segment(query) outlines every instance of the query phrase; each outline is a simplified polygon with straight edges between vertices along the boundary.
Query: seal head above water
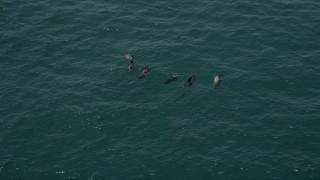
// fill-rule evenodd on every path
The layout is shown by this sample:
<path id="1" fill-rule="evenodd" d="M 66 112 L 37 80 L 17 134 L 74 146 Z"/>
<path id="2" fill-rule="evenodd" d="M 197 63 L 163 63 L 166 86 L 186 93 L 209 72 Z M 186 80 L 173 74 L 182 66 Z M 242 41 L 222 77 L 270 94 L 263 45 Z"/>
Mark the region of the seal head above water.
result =
<path id="1" fill-rule="evenodd" d="M 218 88 L 220 85 L 222 81 L 222 75 L 215 75 L 214 78 L 213 82 L 214 80 L 214 88 Z"/>
<path id="2" fill-rule="evenodd" d="M 172 74 L 165 82 L 165 84 L 168 84 L 174 81 L 178 80 L 179 76 L 179 74 L 175 73 L 176 74 Z"/>
<path id="3" fill-rule="evenodd" d="M 194 75 L 190 77 L 187 81 L 185 85 L 187 87 L 192 85 L 196 80 L 196 76 Z"/>
<path id="4" fill-rule="evenodd" d="M 124 53 L 124 58 L 130 63 L 134 62 L 133 61 L 133 56 L 131 55 L 127 52 Z"/>
<path id="5" fill-rule="evenodd" d="M 134 62 L 131 62 L 129 66 L 128 67 L 128 72 L 130 72 L 134 70 L 135 68 Z"/>
<path id="6" fill-rule="evenodd" d="M 139 79 L 141 79 L 145 77 L 151 70 L 148 65 L 145 65 L 141 70 L 141 75 L 140 73 Z"/>

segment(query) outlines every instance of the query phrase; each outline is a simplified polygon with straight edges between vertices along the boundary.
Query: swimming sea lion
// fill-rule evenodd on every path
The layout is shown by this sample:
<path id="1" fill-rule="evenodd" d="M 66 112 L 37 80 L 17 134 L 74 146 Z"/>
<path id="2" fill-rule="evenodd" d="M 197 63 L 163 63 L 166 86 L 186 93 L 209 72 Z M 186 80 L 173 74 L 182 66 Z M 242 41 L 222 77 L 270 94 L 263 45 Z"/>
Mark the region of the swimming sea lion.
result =
<path id="1" fill-rule="evenodd" d="M 141 75 L 140 73 L 139 79 L 141 79 L 145 77 L 150 71 L 150 69 L 148 65 L 145 65 L 141 70 Z"/>
<path id="2" fill-rule="evenodd" d="M 220 85 L 222 81 L 222 77 L 221 79 L 222 75 L 215 75 L 214 78 L 213 82 L 214 80 L 214 88 L 218 88 Z"/>
<path id="3" fill-rule="evenodd" d="M 177 80 L 179 76 L 179 74 L 172 74 L 165 82 L 165 84 L 167 84 Z"/>
<path id="4" fill-rule="evenodd" d="M 131 63 L 133 62 L 133 56 L 132 56 L 127 52 L 124 53 L 124 58 Z"/>
<path id="5" fill-rule="evenodd" d="M 186 86 L 190 86 L 194 83 L 196 79 L 194 78 L 196 78 L 194 74 L 193 76 L 189 78 L 185 85 Z"/>
<path id="6" fill-rule="evenodd" d="M 134 62 L 131 62 L 128 68 L 128 72 L 129 72 L 133 71 L 135 67 Z"/>

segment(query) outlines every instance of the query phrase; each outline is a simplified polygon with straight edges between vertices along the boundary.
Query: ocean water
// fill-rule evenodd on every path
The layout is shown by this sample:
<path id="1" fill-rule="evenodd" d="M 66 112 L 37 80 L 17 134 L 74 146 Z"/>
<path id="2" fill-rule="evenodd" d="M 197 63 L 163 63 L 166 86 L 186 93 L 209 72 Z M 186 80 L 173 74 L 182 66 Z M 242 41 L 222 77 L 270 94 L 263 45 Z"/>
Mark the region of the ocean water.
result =
<path id="1" fill-rule="evenodd" d="M 69 0 L 55 1 L 51 0 L 37 1 L 1 0 L 0 6 L 0 179 L 221 179 L 320 179 L 320 33 L 320 0 L 244 0 L 240 1 L 220 0 L 187 0 L 183 1 L 171 0 L 154 1 L 142 0 L 94 0 L 81 1 Z M 128 73 L 128 63 L 123 57 L 125 51 L 135 56 L 136 70 Z M 138 79 L 141 66 L 149 64 L 152 72 L 142 79 Z M 213 89 L 213 78 L 215 74 L 223 74 L 223 80 L 219 88 Z M 164 81 L 173 73 L 181 73 L 180 79 L 165 86 Z M 196 74 L 196 82 L 190 87 L 183 86 L 189 77 Z"/>

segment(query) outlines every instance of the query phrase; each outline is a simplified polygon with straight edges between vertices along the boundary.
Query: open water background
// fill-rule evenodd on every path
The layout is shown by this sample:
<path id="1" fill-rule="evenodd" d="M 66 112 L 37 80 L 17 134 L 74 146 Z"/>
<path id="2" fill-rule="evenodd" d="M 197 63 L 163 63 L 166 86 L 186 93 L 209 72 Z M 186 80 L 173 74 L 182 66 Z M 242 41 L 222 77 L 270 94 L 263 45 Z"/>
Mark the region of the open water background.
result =
<path id="1" fill-rule="evenodd" d="M 55 1 L 51 0 L 0 0 L 0 179 L 320 179 L 320 33 L 320 0 L 243 0 L 239 1 L 223 0 L 187 0 L 183 1 L 173 0 L 152 1 L 148 0 L 88 0 L 84 1 L 68 0 Z M 127 64 L 122 55 L 127 51 L 134 55 L 137 67 L 134 72 L 127 73 Z M 151 73 L 144 79 L 138 81 L 139 67 L 146 64 L 152 65 Z M 183 74 L 179 80 L 164 86 L 164 81 L 173 72 Z M 223 74 L 223 81 L 219 89 L 213 89 L 213 74 Z M 195 84 L 187 88 L 182 86 L 193 73 L 197 78 Z"/>

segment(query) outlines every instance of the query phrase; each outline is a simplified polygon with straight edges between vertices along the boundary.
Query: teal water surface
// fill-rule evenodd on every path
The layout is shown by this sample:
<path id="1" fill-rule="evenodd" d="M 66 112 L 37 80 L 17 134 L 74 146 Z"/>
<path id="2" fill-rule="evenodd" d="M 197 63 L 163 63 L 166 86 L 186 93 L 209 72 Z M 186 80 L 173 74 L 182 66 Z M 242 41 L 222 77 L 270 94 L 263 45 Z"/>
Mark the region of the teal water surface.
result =
<path id="1" fill-rule="evenodd" d="M 116 0 L 102 1 L 49 0 L 41 1 L 31 0 L 24 2 L 16 0 L 2 0 L 0 7 L 0 179 L 320 179 L 320 111 L 320 47 L 320 1 L 314 0 L 227 1 L 194 0 L 178 1 Z M 127 73 L 128 64 L 123 57 L 123 52 L 129 52 L 135 57 L 136 71 Z M 139 69 L 146 64 L 151 65 L 151 73 L 139 81 Z M 213 74 L 223 74 L 223 81 L 218 89 L 213 88 Z M 163 82 L 173 73 L 181 73 L 180 79 L 167 85 Z M 196 82 L 190 87 L 183 86 L 189 77 L 196 74 Z"/>

